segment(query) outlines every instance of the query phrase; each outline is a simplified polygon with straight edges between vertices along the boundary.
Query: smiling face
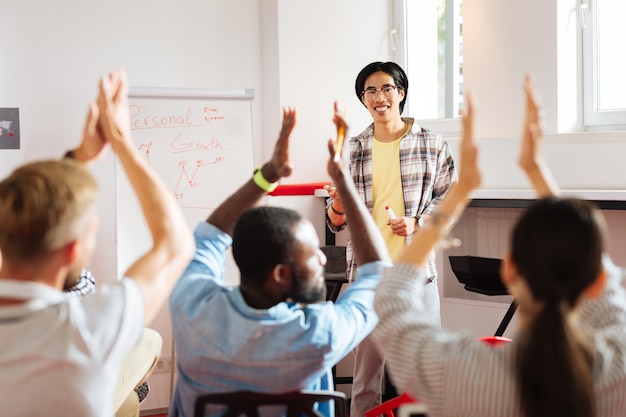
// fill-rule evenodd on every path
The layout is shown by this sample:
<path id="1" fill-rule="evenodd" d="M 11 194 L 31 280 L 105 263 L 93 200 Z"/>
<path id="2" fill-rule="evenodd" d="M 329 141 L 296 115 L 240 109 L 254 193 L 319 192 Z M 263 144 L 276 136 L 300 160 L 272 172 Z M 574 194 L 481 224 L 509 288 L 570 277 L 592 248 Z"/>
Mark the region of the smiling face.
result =
<path id="1" fill-rule="evenodd" d="M 400 119 L 400 104 L 403 100 L 405 95 L 404 90 L 398 88 L 393 77 L 385 72 L 379 71 L 370 75 L 365 81 L 363 91 L 366 92 L 361 95 L 361 100 L 367 108 L 375 122 L 388 122 Z M 375 93 L 367 93 L 367 91 L 372 91 Z"/>

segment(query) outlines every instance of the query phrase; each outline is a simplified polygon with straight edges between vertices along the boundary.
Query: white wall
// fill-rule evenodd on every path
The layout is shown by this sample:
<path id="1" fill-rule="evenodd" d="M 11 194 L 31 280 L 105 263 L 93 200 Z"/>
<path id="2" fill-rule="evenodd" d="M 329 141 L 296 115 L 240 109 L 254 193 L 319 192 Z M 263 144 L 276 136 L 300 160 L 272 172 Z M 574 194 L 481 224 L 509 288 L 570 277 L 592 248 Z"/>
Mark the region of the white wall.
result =
<path id="1" fill-rule="evenodd" d="M 131 85 L 215 88 L 253 88 L 257 96 L 253 105 L 253 124 L 256 155 L 261 154 L 262 108 L 263 93 L 260 69 L 261 64 L 259 2 L 251 0 L 218 1 L 124 1 L 88 2 L 77 0 L 61 0 L 57 2 L 12 0 L 3 3 L 0 26 L 1 46 L 0 106 L 20 107 L 21 151 L 0 151 L 0 175 L 4 176 L 13 168 L 25 161 L 43 157 L 57 157 L 78 143 L 88 102 L 96 97 L 98 79 L 112 68 L 122 65 L 126 67 Z M 102 281 L 115 276 L 114 206 L 115 202 L 113 157 L 94 167 L 103 192 L 100 205 L 103 225 L 93 268 Z"/>
<path id="2" fill-rule="evenodd" d="M 300 119 L 296 132 L 296 140 L 298 152 L 294 153 L 294 162 L 297 168 L 293 175 L 294 182 L 309 182 L 327 179 L 325 163 L 328 151 L 325 145 L 328 139 L 336 135 L 332 122 L 333 104 L 335 100 L 348 109 L 348 117 L 352 134 L 357 134 L 372 122 L 369 114 L 354 93 L 354 82 L 357 74 L 365 65 L 373 61 L 391 59 L 388 34 L 390 18 L 390 9 L 387 1 L 373 0 L 353 0 L 312 2 L 300 0 L 280 0 L 279 23 L 279 50 L 280 97 L 282 105 L 297 105 L 300 110 Z"/>
<path id="3" fill-rule="evenodd" d="M 570 189 L 626 189 L 626 178 L 621 169 L 626 136 L 625 132 L 572 133 L 582 131 L 582 118 L 576 117 L 582 106 L 582 96 L 580 92 L 581 74 L 578 64 L 581 52 L 575 0 L 532 0 L 521 2 L 494 0 L 463 0 L 464 64 L 464 89 L 472 94 L 476 109 L 475 131 L 480 149 L 481 164 L 484 168 L 483 189 L 524 189 L 530 186 L 517 167 L 518 139 L 523 118 L 524 103 L 522 83 L 524 75 L 529 73 L 534 76 L 545 114 L 543 126 L 546 136 L 546 156 L 561 186 Z M 450 137 L 455 150 L 459 143 Z"/>
<path id="4" fill-rule="evenodd" d="M 139 86 L 255 89 L 256 95 L 253 105 L 253 132 L 256 158 L 262 154 L 263 108 L 264 91 L 261 74 L 261 2 L 254 0 L 186 0 L 168 1 L 164 0 L 102 1 L 61 0 L 54 2 L 42 0 L 9 0 L 3 2 L 0 27 L 0 107 L 20 107 L 21 149 L 13 151 L 0 150 L 0 176 L 4 176 L 19 164 L 36 158 L 58 157 L 78 143 L 88 102 L 96 97 L 98 79 L 112 68 L 122 65 L 126 66 L 131 86 Z M 102 218 L 98 249 L 91 266 L 99 282 L 116 279 L 115 206 L 114 158 L 110 155 L 94 167 L 103 193 L 98 207 Z M 166 407 L 169 402 L 170 374 L 160 373 L 151 377 L 151 394 L 144 408 Z M 153 325 L 164 337 L 164 357 L 173 357 L 168 311 L 163 311 Z"/>

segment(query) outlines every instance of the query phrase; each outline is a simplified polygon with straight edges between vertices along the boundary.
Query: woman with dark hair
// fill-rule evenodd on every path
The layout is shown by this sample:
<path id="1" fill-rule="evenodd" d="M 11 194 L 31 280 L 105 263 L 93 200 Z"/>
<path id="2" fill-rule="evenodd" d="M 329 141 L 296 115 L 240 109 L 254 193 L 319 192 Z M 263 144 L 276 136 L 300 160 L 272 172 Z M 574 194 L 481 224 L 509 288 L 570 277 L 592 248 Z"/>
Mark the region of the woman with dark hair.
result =
<path id="1" fill-rule="evenodd" d="M 593 351 L 589 335 L 575 318 L 575 313 L 584 296 L 596 295 L 604 284 L 605 273 L 602 267 L 602 253 L 604 249 L 604 223 L 598 211 L 591 203 L 575 199 L 548 197 L 537 202 L 526 211 L 514 229 L 512 241 L 512 252 L 504 263 L 502 277 L 510 292 L 519 303 L 521 320 L 516 361 L 521 407 L 527 416 L 595 416 L 592 371 Z"/>
<path id="2" fill-rule="evenodd" d="M 394 62 L 371 62 L 360 71 L 355 82 L 355 92 L 358 99 L 370 113 L 373 121 L 361 134 L 349 140 L 350 156 L 350 171 L 359 193 L 383 235 L 392 259 L 396 259 L 410 241 L 413 234 L 441 201 L 457 178 L 453 157 L 448 145 L 442 136 L 421 126 L 412 118 L 401 116 L 408 96 L 409 81 L 403 69 Z M 384 360 L 368 337 L 356 349 L 351 408 L 351 415 L 361 416 L 368 410 L 380 404 L 384 372 Z M 423 315 L 434 325 L 440 325 L 439 297 L 436 279 L 437 275 L 433 251 L 427 265 L 429 278 L 425 288 L 428 305 Z M 347 225 L 340 197 L 334 187 L 327 187 L 330 197 L 326 209 L 328 227 L 333 232 L 338 232 Z M 352 242 L 348 241 L 347 251 L 347 279 L 352 282 L 357 266 L 351 252 Z"/>
<path id="3" fill-rule="evenodd" d="M 531 80 L 526 79 L 527 111 L 519 162 L 541 197 L 525 211 L 514 228 L 510 250 L 502 259 L 501 278 L 518 305 L 517 313 L 519 328 L 511 343 L 495 348 L 487 346 L 473 336 L 442 330 L 428 323 L 421 317 L 425 261 L 429 252 L 448 232 L 453 220 L 460 216 L 472 192 L 481 183 L 472 142 L 472 108 L 470 100 L 463 116 L 464 131 L 461 146 L 461 167 L 459 181 L 399 259 L 395 266 L 387 271 L 377 289 L 375 304 L 379 322 L 372 335 L 377 345 L 386 356 L 391 376 L 400 389 L 428 405 L 430 416 L 585 417 L 623 416 L 626 408 L 626 293 L 620 284 L 623 272 L 612 264 L 605 253 L 606 227 L 600 212 L 593 204 L 578 199 L 554 197 L 557 189 L 540 152 L 541 134 L 538 125 L 538 109 Z"/>

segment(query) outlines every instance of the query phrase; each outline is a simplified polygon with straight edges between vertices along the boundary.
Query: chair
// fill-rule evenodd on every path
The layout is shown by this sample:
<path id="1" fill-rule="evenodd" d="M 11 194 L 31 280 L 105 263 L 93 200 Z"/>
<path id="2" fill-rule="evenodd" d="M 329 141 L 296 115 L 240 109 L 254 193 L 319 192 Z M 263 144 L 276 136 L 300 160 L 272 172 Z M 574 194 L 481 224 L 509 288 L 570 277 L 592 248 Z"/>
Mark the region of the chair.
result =
<path id="1" fill-rule="evenodd" d="M 157 331 L 148 328 L 144 328 L 141 340 L 131 351 L 126 358 L 119 375 L 117 383 L 113 402 L 115 410 L 115 417 L 139 417 L 141 400 L 139 387 L 143 385 L 156 368 L 160 358 L 162 347 L 162 337 Z"/>
<path id="2" fill-rule="evenodd" d="M 298 417 L 302 416 L 313 417 L 322 417 L 321 413 L 314 408 L 315 404 L 321 402 L 334 401 L 335 415 L 339 417 L 348 417 L 346 395 L 338 391 L 324 391 L 302 390 L 281 394 L 263 393 L 247 391 L 242 391 L 226 393 L 215 393 L 202 395 L 195 400 L 194 417 L 203 417 L 207 403 L 227 406 L 226 410 L 222 417 L 237 417 L 241 416 L 254 417 L 260 417 L 258 408 L 262 406 L 281 405 L 286 407 L 285 413 L 286 417 Z"/>
<path id="3" fill-rule="evenodd" d="M 405 404 L 410 404 L 416 402 L 412 397 L 405 393 L 403 393 L 398 396 L 384 402 L 379 405 L 368 410 L 364 414 L 365 417 L 380 417 L 378 416 L 394 417 L 394 412 L 392 411 Z"/>
<path id="4" fill-rule="evenodd" d="M 341 291 L 343 284 L 349 283 L 346 277 L 346 246 L 323 246 L 320 248 L 327 258 L 327 262 L 325 269 L 324 277 L 327 289 L 326 298 L 327 301 L 336 301 Z"/>
<path id="5" fill-rule="evenodd" d="M 395 417 L 395 416 L 393 411 L 397 409 L 399 413 L 401 407 L 406 407 L 407 413 L 412 410 L 408 405 L 418 404 L 420 403 L 405 393 L 402 394 L 386 401 L 364 413 L 364 417 L 377 417 L 381 416 L 390 417 Z M 512 339 L 500 336 L 482 336 L 484 337 L 477 338 L 490 346 L 495 347 L 512 341 Z M 421 412 L 416 412 L 417 416 L 421 414 L 427 415 L 416 407 L 413 409 Z M 410 417 L 412 414 L 403 414 L 406 416 Z M 397 417 L 401 417 L 400 413 Z"/>
<path id="6" fill-rule="evenodd" d="M 479 257 L 475 256 L 448 256 L 452 270 L 459 282 L 464 285 L 464 289 L 468 291 L 490 296 L 503 295 L 508 295 L 508 291 L 500 279 L 500 259 Z M 513 300 L 504 316 L 495 333 L 495 336 L 502 336 L 513 316 L 517 307 L 517 303 Z"/>

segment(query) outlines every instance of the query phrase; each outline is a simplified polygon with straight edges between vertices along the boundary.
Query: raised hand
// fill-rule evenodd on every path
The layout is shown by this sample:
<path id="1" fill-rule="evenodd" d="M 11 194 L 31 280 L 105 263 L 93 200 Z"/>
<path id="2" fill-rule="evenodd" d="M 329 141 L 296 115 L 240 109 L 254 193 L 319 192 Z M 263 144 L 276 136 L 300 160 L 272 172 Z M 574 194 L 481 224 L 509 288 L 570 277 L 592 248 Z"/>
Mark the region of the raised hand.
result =
<path id="1" fill-rule="evenodd" d="M 344 139 L 347 134 L 348 127 L 343 116 L 339 111 L 339 106 L 336 101 L 334 104 L 334 115 L 333 122 L 335 123 L 337 130 L 337 139 L 341 134 Z M 329 195 L 333 200 L 333 206 L 338 212 L 343 212 L 343 206 L 341 202 L 341 197 L 337 189 L 334 185 L 325 185 L 324 189 L 328 191 Z M 335 156 L 337 149 L 339 152 L 339 159 L 343 154 L 344 146 L 347 141 L 343 140 L 341 144 L 342 148 L 338 150 L 337 147 L 341 145 L 337 143 L 337 140 L 332 140 L 328 145 L 331 146 Z M 334 162 L 338 163 L 340 161 L 336 160 Z M 333 157 L 337 160 L 337 156 Z M 345 161 L 341 163 L 345 165 Z"/>
<path id="2" fill-rule="evenodd" d="M 251 177 L 246 183 L 232 194 L 224 201 L 209 215 L 207 222 L 211 224 L 232 236 L 235 224 L 244 211 L 260 203 L 262 198 L 266 195 L 266 191 Z M 292 132 L 297 122 L 297 109 L 287 106 L 283 111 L 282 127 L 271 158 L 261 168 L 261 173 L 266 182 L 274 183 L 291 174 L 293 167 L 289 157 L 289 149 Z"/>
<path id="3" fill-rule="evenodd" d="M 481 185 L 481 173 L 478 164 L 478 154 L 477 147 L 474 141 L 473 130 L 473 102 L 469 94 L 466 94 L 465 107 L 462 114 L 462 123 L 463 129 L 462 138 L 460 146 L 460 161 L 459 180 L 458 187 L 462 187 L 467 190 L 472 191 Z"/>
<path id="4" fill-rule="evenodd" d="M 127 78 L 124 69 L 119 68 L 113 71 L 106 77 L 102 77 L 99 87 L 98 105 L 100 112 L 99 125 L 104 138 L 115 148 L 116 145 L 122 143 L 127 145 L 131 142 L 130 131 L 130 115 L 127 96 L 128 90 Z"/>
<path id="5" fill-rule="evenodd" d="M 359 264 L 363 264 L 375 261 L 391 262 L 385 242 L 377 226 L 367 208 L 361 199 L 349 171 L 349 155 L 346 159 L 345 152 L 336 152 L 338 148 L 337 139 L 332 138 L 328 140 L 329 155 L 327 165 L 327 170 L 336 187 L 336 192 L 342 196 L 342 208 L 345 212 L 345 219 L 349 219 L 351 237 L 353 245 L 355 258 Z M 335 103 L 333 120 L 338 132 L 342 130 L 346 138 L 348 134 L 348 125 L 344 117 L 339 111 L 337 103 Z M 343 150 L 346 145 L 344 140 Z"/>
<path id="6" fill-rule="evenodd" d="M 558 194 L 559 188 L 548 167 L 544 157 L 542 149 L 543 139 L 543 134 L 540 126 L 541 108 L 535 89 L 534 82 L 531 76 L 527 75 L 524 81 L 525 99 L 526 103 L 525 110 L 525 118 L 522 130 L 520 149 L 520 153 L 518 159 L 519 166 L 522 168 L 540 197 Z"/>
<path id="7" fill-rule="evenodd" d="M 99 118 L 99 109 L 96 102 L 90 103 L 86 121 L 84 126 L 82 139 L 80 145 L 72 152 L 72 156 L 76 159 L 84 163 L 89 163 L 101 159 L 106 153 L 107 147 L 107 143 L 103 136 L 98 124 Z"/>
<path id="8" fill-rule="evenodd" d="M 525 118 L 522 130 L 522 137 L 518 161 L 521 168 L 525 170 L 532 169 L 541 163 L 543 157 L 541 149 L 542 147 L 542 131 L 540 125 L 540 107 L 535 90 L 534 82 L 531 76 L 527 75 L 524 81 L 524 87 L 526 100 L 525 111 Z"/>
<path id="9" fill-rule="evenodd" d="M 292 172 L 293 166 L 289 159 L 289 149 L 291 134 L 297 122 L 297 109 L 290 107 L 283 108 L 283 121 L 281 130 L 273 152 L 272 158 L 264 167 L 263 173 L 265 178 L 271 182 L 276 182 L 281 178 L 288 177 Z M 267 166 L 267 172 L 264 170 Z"/>
<path id="10" fill-rule="evenodd" d="M 342 146 L 343 149 L 337 149 L 338 144 L 336 139 L 329 139 L 328 146 L 330 157 L 327 164 L 327 170 L 330 177 L 334 181 L 338 178 L 342 178 L 346 175 L 348 175 L 348 169 L 347 162 L 344 158 L 345 141 L 343 141 Z M 336 126 L 338 134 L 341 129 L 344 136 L 347 136 L 349 128 L 343 116 L 339 111 L 339 107 L 337 102 L 334 103 L 334 112 L 333 121 Z M 327 187 L 326 188 L 329 192 L 330 196 L 334 198 L 335 208 L 339 210 L 342 209 L 339 193 L 335 187 Z M 341 156 L 339 158 L 334 157 L 337 152 Z"/>

